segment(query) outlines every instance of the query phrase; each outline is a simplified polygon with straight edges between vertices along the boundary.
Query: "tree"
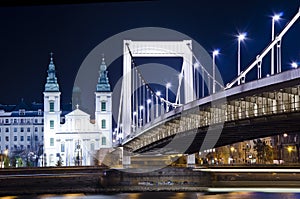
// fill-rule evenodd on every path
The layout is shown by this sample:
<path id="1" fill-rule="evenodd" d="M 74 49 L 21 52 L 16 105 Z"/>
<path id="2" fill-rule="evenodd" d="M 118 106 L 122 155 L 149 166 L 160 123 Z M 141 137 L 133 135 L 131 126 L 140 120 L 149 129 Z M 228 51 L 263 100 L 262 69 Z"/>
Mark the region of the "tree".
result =
<path id="1" fill-rule="evenodd" d="M 254 149 L 257 153 L 257 162 L 260 163 L 265 164 L 267 162 L 271 162 L 273 158 L 273 152 L 272 148 L 268 145 L 267 146 L 266 142 L 261 140 L 262 139 L 256 139 L 258 140 L 253 140 L 254 144 Z"/>

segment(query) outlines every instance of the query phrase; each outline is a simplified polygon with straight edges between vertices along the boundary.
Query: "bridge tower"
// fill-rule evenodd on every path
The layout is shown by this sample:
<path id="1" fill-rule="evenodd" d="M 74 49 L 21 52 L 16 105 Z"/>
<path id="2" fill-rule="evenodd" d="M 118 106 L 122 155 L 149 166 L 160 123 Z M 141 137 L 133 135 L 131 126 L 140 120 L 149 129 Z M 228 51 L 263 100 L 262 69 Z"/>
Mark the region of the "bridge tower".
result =
<path id="1" fill-rule="evenodd" d="M 193 57 L 191 49 L 192 47 L 192 40 L 174 41 L 140 41 L 124 40 L 123 47 L 123 78 L 122 93 L 123 91 L 122 100 L 122 125 L 123 138 L 125 138 L 132 133 L 132 117 L 129 117 L 133 114 L 132 111 L 132 69 L 133 57 L 183 57 L 182 74 L 182 79 L 184 91 L 184 98 L 183 104 L 193 101 L 195 98 L 193 91 Z"/>

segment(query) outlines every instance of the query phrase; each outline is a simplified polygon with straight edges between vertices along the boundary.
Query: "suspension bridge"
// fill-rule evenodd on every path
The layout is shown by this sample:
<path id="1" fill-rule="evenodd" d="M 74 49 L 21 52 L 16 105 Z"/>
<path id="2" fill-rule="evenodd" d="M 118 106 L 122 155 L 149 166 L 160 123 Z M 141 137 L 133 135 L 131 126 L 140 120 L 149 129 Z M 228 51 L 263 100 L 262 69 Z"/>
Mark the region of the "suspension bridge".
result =
<path id="1" fill-rule="evenodd" d="M 140 41 L 124 40 L 123 48 L 123 79 L 117 127 L 114 136 L 117 141 L 126 151 L 145 154 L 150 153 L 162 154 L 183 153 L 190 154 L 204 150 L 241 141 L 279 134 L 285 132 L 294 132 L 300 129 L 300 82 L 300 69 L 281 71 L 281 53 L 282 39 L 291 27 L 295 25 L 300 15 L 300 8 L 277 36 L 272 36 L 272 40 L 263 51 L 256 56 L 255 60 L 240 72 L 240 54 L 238 58 L 238 76 L 233 80 L 225 85 L 217 74 L 215 60 L 215 56 L 218 52 L 213 53 L 212 73 L 203 65 L 198 57 L 193 51 L 191 40 L 175 41 Z M 165 98 L 151 85 L 140 70 L 135 61 L 139 57 L 181 57 L 183 61 L 181 71 L 179 75 L 177 92 L 174 102 L 169 99 L 169 90 L 170 85 L 166 84 L 166 93 Z M 271 74 L 263 79 L 262 74 L 263 62 L 270 53 L 271 55 Z M 257 70 L 256 80 L 246 82 L 246 78 L 252 70 Z"/>

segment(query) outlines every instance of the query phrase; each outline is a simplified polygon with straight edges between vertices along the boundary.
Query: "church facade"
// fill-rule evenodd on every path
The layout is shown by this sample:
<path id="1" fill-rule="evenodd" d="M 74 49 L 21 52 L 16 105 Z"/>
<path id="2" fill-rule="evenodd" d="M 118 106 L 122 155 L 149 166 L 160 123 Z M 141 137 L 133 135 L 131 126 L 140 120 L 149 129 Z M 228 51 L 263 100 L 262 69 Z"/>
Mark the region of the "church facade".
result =
<path id="1" fill-rule="evenodd" d="M 43 94 L 44 98 L 43 104 L 39 104 L 38 110 L 32 110 L 32 106 L 22 107 L 15 106 L 11 112 L 5 107 L 0 110 L 0 149 L 11 155 L 16 153 L 17 151 L 26 153 L 26 155 L 34 151 L 37 166 L 76 166 L 93 165 L 97 162 L 96 153 L 101 149 L 112 148 L 112 103 L 110 86 L 107 74 L 107 69 L 104 58 L 100 65 L 98 82 L 95 91 L 95 120 L 91 120 L 90 115 L 81 110 L 78 104 L 73 111 L 68 111 L 62 110 L 61 99 L 60 101 L 61 94 L 57 80 L 54 62 L 51 56 L 48 68 L 48 74 Z M 19 114 L 16 114 L 17 110 Z M 15 130 L 16 128 L 21 130 Z"/>

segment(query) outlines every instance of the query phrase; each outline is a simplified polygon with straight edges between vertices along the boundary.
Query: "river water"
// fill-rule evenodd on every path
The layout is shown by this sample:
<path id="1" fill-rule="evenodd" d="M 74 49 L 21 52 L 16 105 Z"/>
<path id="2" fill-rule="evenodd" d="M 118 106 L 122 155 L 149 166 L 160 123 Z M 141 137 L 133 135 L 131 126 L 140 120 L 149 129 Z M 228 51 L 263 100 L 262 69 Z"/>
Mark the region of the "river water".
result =
<path id="1" fill-rule="evenodd" d="M 200 193 L 188 192 L 181 193 L 165 192 L 147 192 L 145 193 L 124 193 L 108 195 L 93 195 L 75 194 L 53 195 L 44 195 L 28 197 L 0 197 L 0 198 L 5 199 L 46 199 L 300 199 L 300 193 L 273 193 L 251 192 L 233 192 L 229 193 L 211 194 Z"/>

